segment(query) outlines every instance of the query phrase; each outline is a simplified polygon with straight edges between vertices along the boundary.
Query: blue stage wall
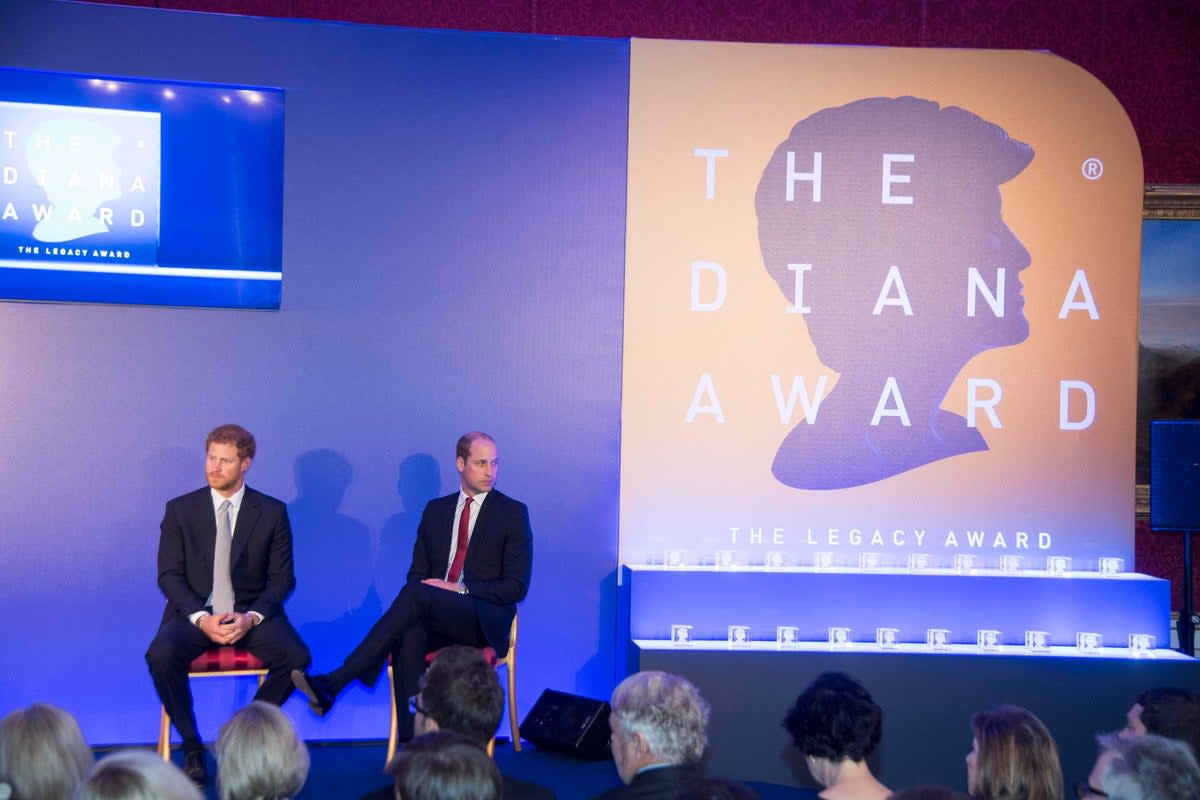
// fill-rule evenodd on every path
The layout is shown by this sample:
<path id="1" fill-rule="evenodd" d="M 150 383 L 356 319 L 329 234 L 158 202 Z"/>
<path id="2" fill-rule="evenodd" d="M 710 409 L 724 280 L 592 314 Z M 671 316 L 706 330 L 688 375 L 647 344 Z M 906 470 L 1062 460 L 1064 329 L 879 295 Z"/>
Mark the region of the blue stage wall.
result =
<path id="1" fill-rule="evenodd" d="M 166 499 L 202 485 L 202 437 L 215 424 L 237 420 L 260 440 L 248 483 L 291 504 L 299 587 L 288 608 L 322 668 L 333 667 L 401 586 L 418 515 L 426 499 L 455 489 L 453 442 L 465 430 L 479 427 L 497 436 L 503 464 L 498 486 L 530 505 L 536 552 L 532 589 L 521 611 L 520 704 L 523 714 L 545 687 L 604 697 L 613 681 L 628 49 L 626 41 L 418 31 L 17 0 L 0 6 L 4 66 L 153 78 L 277 86 L 286 92 L 283 300 L 280 312 L 0 303 L 0 413 L 4 467 L 0 481 L 1 605 L 10 629 L 0 656 L 0 713 L 42 699 L 75 711 L 93 744 L 148 742 L 156 737 L 157 703 L 142 657 L 163 609 L 154 574 L 159 519 Z M 388 691 L 383 680 L 373 690 L 353 689 L 330 717 L 317 721 L 296 698 L 287 707 L 308 739 L 386 736 Z M 235 704 L 249 700 L 252 681 L 205 681 L 196 688 L 202 733 L 210 738 Z"/>

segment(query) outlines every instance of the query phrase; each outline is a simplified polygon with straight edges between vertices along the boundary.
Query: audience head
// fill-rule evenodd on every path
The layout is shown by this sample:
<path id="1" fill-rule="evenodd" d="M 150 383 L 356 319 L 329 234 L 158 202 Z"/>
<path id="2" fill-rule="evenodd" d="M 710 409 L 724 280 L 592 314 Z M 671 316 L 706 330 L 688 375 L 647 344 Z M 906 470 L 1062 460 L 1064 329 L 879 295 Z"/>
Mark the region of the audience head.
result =
<path id="1" fill-rule="evenodd" d="M 154 752 L 142 750 L 130 750 L 116 752 L 99 761 L 77 791 L 74 800 L 203 800 L 203 794 L 177 766 L 164 761 Z"/>
<path id="2" fill-rule="evenodd" d="M 697 764 L 701 759 L 707 745 L 706 729 L 709 716 L 709 707 L 693 684 L 683 678 L 666 672 L 646 671 L 629 676 L 616 687 L 611 697 L 610 738 L 613 757 L 622 780 L 628 784 L 641 768 L 654 764 Z"/>
<path id="3" fill-rule="evenodd" d="M 438 730 L 450 731 L 463 735 L 482 747 L 494 736 L 503 714 L 504 694 L 494 669 L 478 648 L 456 645 L 441 650 L 422 678 L 420 691 L 417 697 L 418 712 L 414 721 L 416 733 L 421 734 Z"/>
<path id="4" fill-rule="evenodd" d="M 1151 734 L 1123 738 L 1111 734 L 1098 737 L 1102 750 L 1081 797 L 1107 797 L 1111 800 L 1179 800 L 1200 798 L 1200 768 L 1189 746 L 1182 742 Z M 1100 789 L 1104 794 L 1099 796 L 1094 789 Z"/>
<path id="5" fill-rule="evenodd" d="M 63 709 L 50 705 L 38 703 L 26 708 L 13 711 L 0 720 L 0 797 L 8 797 L 12 800 L 64 800 L 70 798 L 93 764 L 94 759 L 75 718 Z"/>
<path id="6" fill-rule="evenodd" d="M 396 800 L 501 800 L 503 793 L 502 778 L 494 762 L 481 747 L 471 739 L 450 731 L 435 731 L 415 738 L 399 752 L 388 765 L 387 772 L 394 777 Z"/>
<path id="7" fill-rule="evenodd" d="M 873 752 L 880 740 L 882 727 L 882 711 L 862 685 L 848 675 L 830 672 L 821 675 L 802 692 L 786 716 L 783 725 L 791 735 L 797 749 L 807 757 L 839 762 L 847 760 L 861 763 Z"/>
<path id="8" fill-rule="evenodd" d="M 307 748 L 297 735 L 291 720 L 275 705 L 256 700 L 238 711 L 222 726 L 213 751 L 218 764 L 218 787 L 221 800 L 283 800 L 297 794 L 305 783 L 310 763 Z"/>
<path id="9" fill-rule="evenodd" d="M 1057 746 L 1052 736 L 1040 720 L 1026 709 L 1005 705 L 996 710 L 978 712 L 971 718 L 971 728 L 974 735 L 973 748 L 966 758 L 968 777 L 968 793 L 977 800 L 1061 800 L 1063 796 L 1063 782 Z"/>
<path id="10" fill-rule="evenodd" d="M 1200 696 L 1183 689 L 1165 687 L 1147 690 L 1138 696 L 1126 716 L 1127 724 L 1120 734 L 1123 738 L 1149 733 L 1184 742 L 1192 748 L 1194 754 L 1200 756 Z"/>

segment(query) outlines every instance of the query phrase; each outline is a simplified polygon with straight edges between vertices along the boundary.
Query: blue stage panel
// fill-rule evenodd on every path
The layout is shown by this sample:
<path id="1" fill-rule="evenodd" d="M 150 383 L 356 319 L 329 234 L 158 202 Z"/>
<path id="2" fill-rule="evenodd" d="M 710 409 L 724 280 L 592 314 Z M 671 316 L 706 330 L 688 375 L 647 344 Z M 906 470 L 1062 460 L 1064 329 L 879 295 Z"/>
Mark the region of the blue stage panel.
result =
<path id="1" fill-rule="evenodd" d="M 899 628 L 898 642 L 925 643 L 927 628 L 949 629 L 951 644 L 975 644 L 978 629 L 999 630 L 1002 645 L 1025 645 L 1025 631 L 1046 631 L 1052 646 L 1075 646 L 1077 632 L 1100 632 L 1107 647 L 1125 647 L 1131 633 L 1154 635 L 1160 648 L 1170 642 L 1169 582 L 1133 573 L 1104 576 L 1088 572 L 1056 577 L 1039 572 L 1008 574 L 984 569 L 966 575 L 942 569 L 919 572 L 749 568 L 732 570 L 708 568 L 679 569 L 639 566 L 622 568 L 622 581 L 629 612 L 629 638 L 670 641 L 672 625 L 691 625 L 693 640 L 726 640 L 728 625 L 749 625 L 751 641 L 775 641 L 776 626 L 796 626 L 800 641 L 827 641 L 829 626 L 850 627 L 853 642 L 874 642 L 876 627 Z"/>

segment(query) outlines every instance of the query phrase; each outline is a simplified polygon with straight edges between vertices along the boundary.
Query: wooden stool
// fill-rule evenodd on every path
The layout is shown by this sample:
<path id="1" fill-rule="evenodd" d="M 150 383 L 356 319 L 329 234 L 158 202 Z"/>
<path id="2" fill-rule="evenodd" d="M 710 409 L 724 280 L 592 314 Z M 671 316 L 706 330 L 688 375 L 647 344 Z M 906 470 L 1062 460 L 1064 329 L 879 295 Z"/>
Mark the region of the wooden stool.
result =
<path id="1" fill-rule="evenodd" d="M 510 629 L 508 654 L 503 658 L 497 658 L 495 650 L 489 646 L 481 649 L 485 658 L 496 667 L 505 666 L 507 670 L 507 689 L 511 736 L 514 748 L 518 752 L 522 750 L 517 713 L 516 686 L 516 657 L 518 634 L 518 616 L 514 614 Z M 386 763 L 390 763 L 397 749 L 398 727 L 397 699 L 393 677 L 393 667 L 389 657 L 388 668 L 388 675 L 391 699 L 391 719 L 386 758 Z M 495 741 L 494 737 L 488 742 L 487 751 L 489 756 L 493 755 Z M 432 662 L 438 651 L 426 655 L 427 665 Z"/>
<path id="2" fill-rule="evenodd" d="M 260 687 L 269 671 L 262 661 L 247 651 L 234 646 L 222 646 L 204 652 L 189 665 L 188 678 L 256 676 Z M 165 761 L 170 761 L 170 728 L 171 720 L 164 707 L 161 707 L 160 731 L 157 750 Z"/>

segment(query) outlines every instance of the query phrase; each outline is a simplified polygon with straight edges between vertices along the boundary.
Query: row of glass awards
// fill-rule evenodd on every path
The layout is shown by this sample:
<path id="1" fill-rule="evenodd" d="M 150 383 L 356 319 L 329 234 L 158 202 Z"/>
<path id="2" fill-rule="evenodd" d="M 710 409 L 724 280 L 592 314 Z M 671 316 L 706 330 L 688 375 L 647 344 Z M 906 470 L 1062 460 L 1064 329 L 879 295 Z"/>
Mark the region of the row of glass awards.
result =
<path id="1" fill-rule="evenodd" d="M 745 554 L 732 550 L 718 550 L 714 555 L 712 566 L 718 569 L 733 569 L 763 567 L 770 569 L 810 566 L 817 570 L 827 570 L 847 566 L 836 563 L 838 554 L 831 552 L 814 552 L 811 566 L 795 562 L 784 551 L 769 551 L 763 564 L 751 564 Z M 665 550 L 663 564 L 668 567 L 679 568 L 703 566 L 695 556 L 695 551 Z M 930 553 L 912 553 L 907 555 L 907 570 L 917 572 L 941 568 L 938 559 Z M 999 557 L 999 570 L 1003 573 L 1013 574 L 1025 572 L 1031 568 L 1026 565 L 1033 559 L 1018 555 L 1006 554 Z M 1044 563 L 1044 573 L 1056 576 L 1069 576 L 1072 572 L 1072 558 L 1067 556 L 1047 556 Z M 974 554 L 955 554 L 953 561 L 953 571 L 963 574 L 970 574 L 981 569 L 982 557 Z M 865 570 L 896 569 L 891 565 L 885 565 L 883 552 L 865 552 L 858 555 L 858 569 Z M 1118 575 L 1125 571 L 1125 559 L 1113 557 L 1102 557 L 1098 559 L 1097 573 L 1106 576 Z"/>
<path id="2" fill-rule="evenodd" d="M 1157 638 L 1152 634 L 1132 633 L 1128 637 L 1128 656 L 1136 658 L 1153 657 Z M 977 629 L 976 634 L 976 649 L 981 652 L 1003 652 L 1005 647 L 1002 643 L 1002 632 L 994 629 Z M 1075 651 L 1081 654 L 1099 654 L 1104 650 L 1103 637 L 1099 632 L 1076 632 Z M 1050 633 L 1046 631 L 1026 630 L 1024 653 L 1051 653 Z M 881 650 L 898 650 L 901 644 L 899 627 L 877 627 L 875 631 L 874 645 Z M 794 626 L 776 626 L 775 643 L 780 650 L 797 649 L 802 645 L 799 628 Z M 828 628 L 828 645 L 831 650 L 847 650 L 855 648 L 851 628 L 832 626 Z M 943 628 L 930 628 L 926 630 L 925 647 L 931 651 L 947 651 L 951 649 L 951 631 Z M 728 625 L 728 644 L 730 648 L 751 647 L 750 627 L 743 625 Z M 674 646 L 687 646 L 693 643 L 693 626 L 684 624 L 671 625 L 671 639 Z"/>

